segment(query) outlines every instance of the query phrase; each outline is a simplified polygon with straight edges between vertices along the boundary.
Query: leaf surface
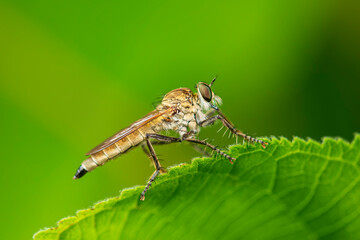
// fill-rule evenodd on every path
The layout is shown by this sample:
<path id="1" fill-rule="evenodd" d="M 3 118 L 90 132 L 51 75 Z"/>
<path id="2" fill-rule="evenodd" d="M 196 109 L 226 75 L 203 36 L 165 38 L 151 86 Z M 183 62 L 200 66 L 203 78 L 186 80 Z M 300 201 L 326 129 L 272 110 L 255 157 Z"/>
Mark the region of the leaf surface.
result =
<path id="1" fill-rule="evenodd" d="M 161 175 L 147 194 L 144 203 L 138 199 L 144 186 L 125 190 L 117 198 L 111 198 L 97 204 L 91 209 L 78 211 L 76 216 L 60 220 L 57 227 L 38 232 L 35 236 L 35 240 L 48 239 L 156 239 L 307 239 L 360 239 L 360 170 L 359 166 L 360 152 L 360 135 L 356 135 L 351 144 L 339 139 L 325 138 L 321 144 L 311 140 L 306 141 L 296 138 L 291 142 L 284 138 L 268 140 L 270 144 L 264 149 L 257 145 L 238 145 L 230 147 L 230 155 L 238 159 L 233 165 L 220 156 L 193 160 L 191 165 L 184 164 L 171 168 L 167 174 Z"/>

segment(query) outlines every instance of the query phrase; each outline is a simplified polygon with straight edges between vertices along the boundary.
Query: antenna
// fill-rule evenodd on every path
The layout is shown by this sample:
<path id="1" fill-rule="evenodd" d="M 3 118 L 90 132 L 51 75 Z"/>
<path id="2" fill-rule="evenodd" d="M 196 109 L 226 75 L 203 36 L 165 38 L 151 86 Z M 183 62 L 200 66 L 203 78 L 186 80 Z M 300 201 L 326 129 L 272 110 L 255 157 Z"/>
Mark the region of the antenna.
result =
<path id="1" fill-rule="evenodd" d="M 215 77 L 211 82 L 209 85 L 211 87 L 215 81 L 217 77 L 216 75 Z"/>

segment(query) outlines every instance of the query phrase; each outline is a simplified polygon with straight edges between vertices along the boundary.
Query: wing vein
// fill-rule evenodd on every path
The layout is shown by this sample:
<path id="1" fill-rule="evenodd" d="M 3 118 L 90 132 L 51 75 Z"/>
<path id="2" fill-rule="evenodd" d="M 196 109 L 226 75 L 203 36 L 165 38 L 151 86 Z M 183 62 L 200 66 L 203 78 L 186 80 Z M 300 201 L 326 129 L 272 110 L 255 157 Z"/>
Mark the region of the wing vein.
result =
<path id="1" fill-rule="evenodd" d="M 161 111 L 155 110 L 151 112 L 139 120 L 135 122 L 126 128 L 123 129 L 118 132 L 112 136 L 105 140 L 100 144 L 85 154 L 87 155 L 91 155 L 103 150 L 108 147 L 112 145 L 122 139 L 128 136 L 145 125 L 151 122 L 161 116 L 167 113 L 169 113 L 174 110 L 171 108 L 169 108 Z"/>

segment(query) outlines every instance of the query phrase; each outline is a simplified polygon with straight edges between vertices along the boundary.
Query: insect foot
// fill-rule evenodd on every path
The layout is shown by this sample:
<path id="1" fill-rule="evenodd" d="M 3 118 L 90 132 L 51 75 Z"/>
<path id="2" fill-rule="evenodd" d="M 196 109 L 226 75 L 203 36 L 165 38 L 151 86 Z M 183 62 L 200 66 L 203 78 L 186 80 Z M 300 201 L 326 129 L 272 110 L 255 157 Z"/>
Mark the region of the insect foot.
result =
<path id="1" fill-rule="evenodd" d="M 222 151 L 218 149 L 216 151 L 221 155 L 228 159 L 231 164 L 233 164 L 236 159 L 237 158 L 234 158 L 230 156 Z"/>

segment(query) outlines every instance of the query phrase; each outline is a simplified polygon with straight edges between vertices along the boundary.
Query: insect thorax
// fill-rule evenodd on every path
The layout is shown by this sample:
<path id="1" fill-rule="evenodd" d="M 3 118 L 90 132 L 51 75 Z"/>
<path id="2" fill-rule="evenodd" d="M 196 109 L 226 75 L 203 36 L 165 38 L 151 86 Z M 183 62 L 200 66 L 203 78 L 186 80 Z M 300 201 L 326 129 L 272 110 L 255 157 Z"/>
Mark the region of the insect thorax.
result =
<path id="1" fill-rule="evenodd" d="M 171 115 L 164 119 L 163 124 L 163 130 L 173 130 L 177 132 L 182 136 L 185 134 L 190 133 L 193 135 L 196 135 L 200 129 L 198 124 L 204 116 L 201 110 L 200 102 L 197 95 L 193 93 L 190 89 L 186 88 L 180 88 L 172 91 L 165 95 L 162 102 L 158 107 L 158 109 L 162 109 L 170 107 L 176 109 Z"/>

